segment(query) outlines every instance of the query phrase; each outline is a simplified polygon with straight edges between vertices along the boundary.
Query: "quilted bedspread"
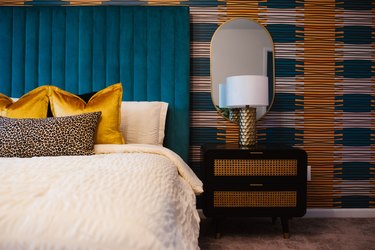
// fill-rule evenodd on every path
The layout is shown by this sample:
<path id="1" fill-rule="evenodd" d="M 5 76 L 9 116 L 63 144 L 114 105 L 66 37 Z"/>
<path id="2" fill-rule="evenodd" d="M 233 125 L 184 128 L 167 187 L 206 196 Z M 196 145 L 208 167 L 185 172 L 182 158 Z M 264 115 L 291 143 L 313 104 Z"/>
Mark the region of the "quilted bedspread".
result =
<path id="1" fill-rule="evenodd" d="M 199 218 L 195 205 L 195 193 L 202 193 L 202 184 L 187 165 L 172 151 L 158 146 L 128 145 L 109 146 L 99 145 L 96 149 L 97 154 L 92 156 L 74 156 L 22 158 L 0 158 L 0 249 L 106 249 L 110 250 L 121 249 L 198 249 Z"/>

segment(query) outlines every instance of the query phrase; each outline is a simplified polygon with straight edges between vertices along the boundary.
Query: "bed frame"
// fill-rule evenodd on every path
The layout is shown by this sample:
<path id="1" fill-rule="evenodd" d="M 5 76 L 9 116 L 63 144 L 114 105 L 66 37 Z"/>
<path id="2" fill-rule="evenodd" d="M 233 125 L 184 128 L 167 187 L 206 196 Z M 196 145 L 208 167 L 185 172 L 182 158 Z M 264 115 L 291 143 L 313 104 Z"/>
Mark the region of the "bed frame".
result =
<path id="1" fill-rule="evenodd" d="M 185 6 L 167 7 L 137 6 L 92 6 L 78 7 L 56 6 L 37 7 L 0 7 L 0 92 L 12 97 L 19 97 L 37 86 L 51 84 L 77 94 L 96 91 L 121 81 L 124 89 L 123 100 L 130 101 L 164 101 L 169 103 L 166 131 L 165 146 L 176 152 L 186 161 L 188 160 L 189 132 L 189 8 Z"/>

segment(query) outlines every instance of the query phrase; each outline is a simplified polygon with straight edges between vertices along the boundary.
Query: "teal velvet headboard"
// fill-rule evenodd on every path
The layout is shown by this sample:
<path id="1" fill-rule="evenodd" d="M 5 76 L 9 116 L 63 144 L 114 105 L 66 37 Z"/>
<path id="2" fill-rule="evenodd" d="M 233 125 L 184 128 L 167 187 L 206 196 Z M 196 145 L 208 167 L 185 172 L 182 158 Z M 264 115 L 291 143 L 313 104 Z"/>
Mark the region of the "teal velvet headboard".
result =
<path id="1" fill-rule="evenodd" d="M 133 100 L 164 101 L 169 103 L 165 142 L 165 146 L 173 150 L 187 161 L 188 157 L 189 131 L 189 8 L 185 6 L 167 7 L 136 6 L 59 7 L 45 6 L 43 7 L 0 7 L 0 92 L 13 97 L 19 97 L 37 86 L 49 84 L 57 86 L 73 93 L 80 94 L 99 90 L 114 83 L 122 82 L 124 89 L 123 100 Z"/>

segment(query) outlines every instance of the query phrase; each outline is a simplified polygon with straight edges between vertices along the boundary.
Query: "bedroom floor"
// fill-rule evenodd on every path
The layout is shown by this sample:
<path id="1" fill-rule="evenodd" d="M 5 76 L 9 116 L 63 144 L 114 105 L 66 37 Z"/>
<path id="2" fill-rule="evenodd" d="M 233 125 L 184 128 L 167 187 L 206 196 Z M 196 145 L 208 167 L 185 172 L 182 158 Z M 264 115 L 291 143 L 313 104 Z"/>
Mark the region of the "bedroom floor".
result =
<path id="1" fill-rule="evenodd" d="M 223 236 L 219 239 L 215 239 L 212 220 L 203 218 L 201 221 L 201 231 L 199 240 L 199 244 L 202 250 L 209 249 L 221 250 L 222 249 L 252 249 L 257 250 L 268 249 L 272 250 L 295 249 L 315 249 L 366 250 L 375 249 L 375 218 L 293 218 L 290 222 L 290 239 L 283 239 L 280 219 L 273 225 L 270 218 L 229 218 L 224 221 L 222 230 Z"/>

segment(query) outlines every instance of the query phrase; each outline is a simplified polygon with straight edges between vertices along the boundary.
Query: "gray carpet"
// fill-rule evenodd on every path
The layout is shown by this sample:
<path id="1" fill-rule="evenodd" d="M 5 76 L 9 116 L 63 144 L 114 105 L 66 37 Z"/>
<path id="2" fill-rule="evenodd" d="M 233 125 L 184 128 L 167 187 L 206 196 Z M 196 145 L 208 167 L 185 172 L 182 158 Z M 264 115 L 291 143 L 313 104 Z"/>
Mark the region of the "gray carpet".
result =
<path id="1" fill-rule="evenodd" d="M 209 249 L 221 250 L 222 249 L 254 249 L 258 250 L 267 249 L 273 250 L 294 249 L 311 249 L 354 250 L 368 250 L 375 249 L 375 218 L 294 218 L 289 222 L 290 230 L 290 239 L 283 239 L 280 219 L 273 225 L 270 218 L 228 218 L 223 223 L 222 230 L 223 236 L 218 239 L 215 238 L 213 224 L 211 219 L 202 219 L 201 224 L 201 231 L 199 240 L 199 244 L 202 250 Z"/>

